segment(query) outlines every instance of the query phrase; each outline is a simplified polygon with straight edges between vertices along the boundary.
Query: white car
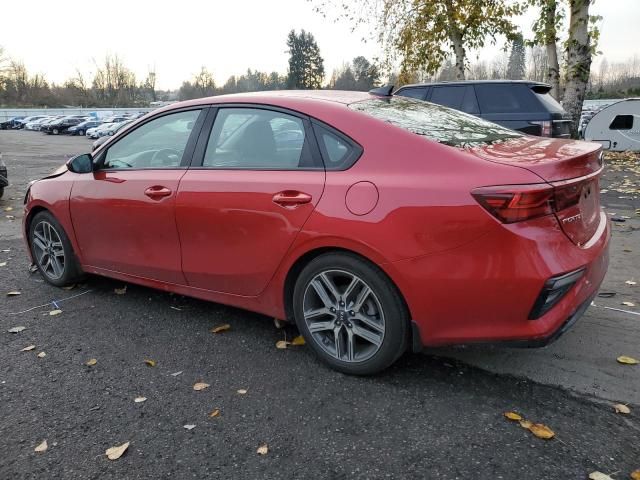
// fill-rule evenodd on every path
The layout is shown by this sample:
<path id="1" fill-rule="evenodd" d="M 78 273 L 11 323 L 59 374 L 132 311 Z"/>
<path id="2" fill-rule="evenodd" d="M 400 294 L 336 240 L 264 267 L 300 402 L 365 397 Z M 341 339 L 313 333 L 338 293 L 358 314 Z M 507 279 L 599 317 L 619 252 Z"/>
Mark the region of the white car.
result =
<path id="1" fill-rule="evenodd" d="M 86 135 L 88 138 L 95 139 L 99 138 L 99 137 L 105 135 L 103 134 L 101 135 L 102 132 L 107 130 L 110 127 L 116 123 L 112 122 L 107 122 L 109 123 L 104 123 L 102 124 L 97 127 L 91 128 L 86 131 Z"/>

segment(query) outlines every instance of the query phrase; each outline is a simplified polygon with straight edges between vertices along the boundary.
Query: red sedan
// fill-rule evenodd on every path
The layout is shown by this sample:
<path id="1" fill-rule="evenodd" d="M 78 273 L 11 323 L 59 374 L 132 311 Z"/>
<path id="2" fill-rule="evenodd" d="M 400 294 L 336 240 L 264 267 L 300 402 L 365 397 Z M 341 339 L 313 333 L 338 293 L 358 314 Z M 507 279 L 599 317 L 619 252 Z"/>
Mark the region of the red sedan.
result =
<path id="1" fill-rule="evenodd" d="M 76 156 L 54 174 L 31 185 L 26 198 L 24 232 L 32 258 L 46 281 L 62 287 L 87 272 L 243 308 L 295 322 L 312 350 L 331 367 L 349 374 L 371 374 L 390 366 L 407 348 L 475 342 L 542 345 L 562 334 L 587 309 L 607 270 L 610 226 L 599 205 L 599 177 L 603 167 L 599 144 L 526 136 L 457 111 L 409 98 L 353 92 L 299 91 L 224 96 L 182 102 L 154 112 L 133 123 L 92 154 Z"/>

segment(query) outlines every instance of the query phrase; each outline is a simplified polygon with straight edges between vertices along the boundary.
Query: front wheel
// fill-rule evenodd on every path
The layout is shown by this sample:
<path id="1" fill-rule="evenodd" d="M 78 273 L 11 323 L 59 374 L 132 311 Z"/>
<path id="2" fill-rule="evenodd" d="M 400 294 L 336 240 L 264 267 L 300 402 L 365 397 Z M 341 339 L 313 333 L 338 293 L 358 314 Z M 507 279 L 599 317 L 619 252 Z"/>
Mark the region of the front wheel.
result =
<path id="1" fill-rule="evenodd" d="M 30 224 L 29 231 L 29 241 L 33 259 L 39 271 L 46 281 L 56 286 L 64 286 L 79 280 L 82 274 L 80 266 L 76 258 L 69 240 L 60 223 L 46 210 L 35 215 Z"/>
<path id="2" fill-rule="evenodd" d="M 82 136 L 84 136 L 84 131 L 82 130 L 78 130 L 77 133 L 77 135 Z"/>
<path id="3" fill-rule="evenodd" d="M 379 372 L 391 365 L 406 350 L 409 334 L 409 320 L 405 306 L 396 288 L 384 273 L 376 266 L 354 255 L 341 253 L 332 253 L 319 256 L 310 262 L 299 275 L 294 290 L 294 310 L 297 326 L 316 355 L 334 369 L 348 374 L 367 375 Z"/>
<path id="4" fill-rule="evenodd" d="M 57 128 L 54 128 L 52 131 L 52 132 L 54 135 L 58 135 L 59 131 Z"/>

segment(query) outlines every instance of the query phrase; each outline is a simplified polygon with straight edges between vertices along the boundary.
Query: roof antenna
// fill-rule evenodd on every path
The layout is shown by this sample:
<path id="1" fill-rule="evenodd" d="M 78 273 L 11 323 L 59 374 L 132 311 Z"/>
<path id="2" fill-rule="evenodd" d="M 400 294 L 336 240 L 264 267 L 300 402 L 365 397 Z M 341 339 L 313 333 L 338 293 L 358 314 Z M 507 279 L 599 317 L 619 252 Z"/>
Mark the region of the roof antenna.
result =
<path id="1" fill-rule="evenodd" d="M 386 85 L 384 86 L 372 89 L 369 92 L 369 94 L 380 96 L 388 97 L 391 96 L 392 92 L 394 88 L 394 85 Z"/>

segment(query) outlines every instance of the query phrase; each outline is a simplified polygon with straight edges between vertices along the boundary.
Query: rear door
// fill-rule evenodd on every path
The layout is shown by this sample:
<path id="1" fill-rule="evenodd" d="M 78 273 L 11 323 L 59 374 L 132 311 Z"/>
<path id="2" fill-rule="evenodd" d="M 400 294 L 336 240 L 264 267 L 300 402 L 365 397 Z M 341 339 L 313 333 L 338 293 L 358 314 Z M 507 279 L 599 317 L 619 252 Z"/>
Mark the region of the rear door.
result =
<path id="1" fill-rule="evenodd" d="M 324 188 L 325 172 L 314 142 L 309 119 L 292 112 L 258 106 L 245 106 L 213 108 L 198 142 L 193 164 L 181 180 L 176 205 L 176 217 L 182 251 L 182 268 L 188 284 L 195 287 L 239 295 L 256 296 L 265 288 L 293 241 L 320 199 Z"/>

